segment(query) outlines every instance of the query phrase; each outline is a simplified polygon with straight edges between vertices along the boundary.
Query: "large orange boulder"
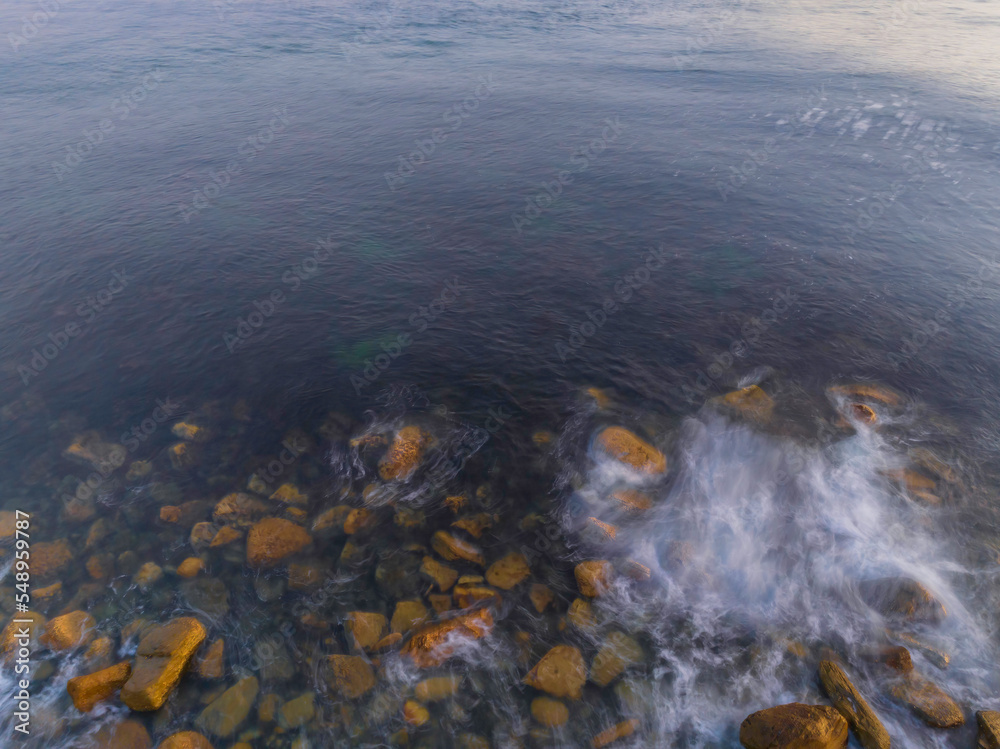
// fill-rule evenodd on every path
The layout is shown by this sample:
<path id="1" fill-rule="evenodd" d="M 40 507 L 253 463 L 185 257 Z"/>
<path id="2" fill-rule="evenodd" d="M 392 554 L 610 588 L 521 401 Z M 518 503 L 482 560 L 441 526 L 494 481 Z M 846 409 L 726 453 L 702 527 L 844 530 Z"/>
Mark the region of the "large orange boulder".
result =
<path id="1" fill-rule="evenodd" d="M 622 427 L 613 426 L 606 428 L 597 435 L 597 444 L 601 450 L 611 457 L 642 473 L 651 474 L 661 474 L 665 472 L 667 467 L 665 455 L 653 446 L 645 441 L 629 430 Z"/>
<path id="2" fill-rule="evenodd" d="M 312 539 L 308 532 L 302 527 L 282 518 L 266 518 L 253 526 L 249 532 L 247 542 L 247 561 L 250 566 L 258 569 L 275 567 L 289 556 L 312 544 Z"/>
<path id="3" fill-rule="evenodd" d="M 740 726 L 740 741 L 746 749 L 844 749 L 848 742 L 848 723 L 834 707 L 791 703 L 758 711 L 747 717 Z"/>
<path id="4" fill-rule="evenodd" d="M 121 689 L 121 701 L 134 711 L 149 711 L 159 709 L 176 686 L 193 655 L 205 638 L 207 633 L 203 625 L 195 618 L 183 617 L 153 628 L 144 635 L 139 643 L 131 676 Z"/>

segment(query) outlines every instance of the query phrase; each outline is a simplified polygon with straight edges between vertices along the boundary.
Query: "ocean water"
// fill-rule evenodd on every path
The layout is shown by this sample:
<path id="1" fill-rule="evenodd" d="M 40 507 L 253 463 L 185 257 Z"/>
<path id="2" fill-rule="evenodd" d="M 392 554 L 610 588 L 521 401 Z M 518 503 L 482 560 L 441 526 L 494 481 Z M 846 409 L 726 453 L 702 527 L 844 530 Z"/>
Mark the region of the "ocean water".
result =
<path id="1" fill-rule="evenodd" d="M 737 747 L 740 721 L 754 710 L 794 701 L 823 704 L 816 663 L 833 650 L 900 746 L 957 747 L 973 743 L 976 710 L 1000 708 L 997 625 L 1000 521 L 996 503 L 1000 405 L 998 245 L 1000 59 L 993 53 L 1000 14 L 996 2 L 611 2 L 353 3 L 299 0 L 143 1 L 15 0 L 0 7 L 3 157 L 0 161 L 0 509 L 30 512 L 32 544 L 67 538 L 75 559 L 43 614 L 89 609 L 123 661 L 137 646 L 120 631 L 137 617 L 159 621 L 196 611 L 227 644 L 225 677 L 215 682 L 186 677 L 164 710 L 134 715 L 156 742 L 190 727 L 218 690 L 253 672 L 282 701 L 315 691 L 317 716 L 293 731 L 250 715 L 214 744 L 380 746 L 406 729 L 412 746 L 467 746 L 473 733 L 495 746 L 587 746 L 603 729 L 634 716 L 640 727 L 622 746 Z M 343 621 L 348 611 L 392 612 L 401 597 L 427 597 L 425 588 L 386 589 L 375 577 L 455 521 L 442 498 L 466 493 L 470 511 L 498 516 L 479 543 L 488 563 L 518 549 L 556 600 L 543 614 L 531 607 L 523 582 L 495 606 L 496 629 L 443 669 L 466 679 L 458 697 L 429 705 L 433 720 L 416 728 L 402 718 L 418 674 L 393 650 L 379 658 L 377 687 L 360 701 L 338 698 L 317 666 L 327 655 L 350 652 Z M 318 539 L 302 560 L 325 570 L 321 596 L 283 589 L 284 570 L 257 575 L 239 553 L 192 549 L 188 531 L 255 473 L 307 491 L 306 527 L 333 505 L 371 506 L 378 528 L 357 540 L 361 561 L 343 561 L 344 537 Z M 905 632 L 951 655 L 947 669 L 913 646 L 914 665 L 963 707 L 965 727 L 933 730 L 890 696 L 893 675 L 864 657 L 897 629 L 860 600 L 858 583 L 887 576 L 917 579 L 947 608 L 947 618 Z M 644 656 L 615 686 L 587 685 L 565 728 L 544 731 L 531 716 L 526 672 L 554 644 L 579 646 L 588 665 L 612 629 L 636 637 Z M 13 734 L 11 673 L 2 674 L 3 743 L 68 747 L 130 713 L 115 697 L 83 715 L 68 700 L 65 681 L 93 669 L 80 650 L 57 654 L 38 648 L 31 737 Z M 648 583 L 621 582 L 594 603 L 597 629 L 584 632 L 563 621 L 577 593 L 573 565 L 589 558 L 634 559 L 652 570 Z M 380 453 L 351 444 L 359 435 L 390 434 L 417 423 L 436 440 L 416 476 L 368 495 Z M 632 428 L 668 456 L 665 477 L 645 481 L 593 448 L 594 434 L 611 423 Z M 82 520 L 64 506 L 91 471 L 63 455 L 89 429 L 125 448 L 127 462 L 93 488 Z M 774 417 L 761 424 L 716 407 L 714 397 L 757 384 L 775 401 Z M 877 427 L 843 420 L 850 407 L 831 387 L 855 382 L 898 394 L 892 405 L 871 400 Z M 172 570 L 200 553 L 229 600 L 214 613 Z M 169 457 L 179 419 L 207 429 L 193 466 L 175 468 Z M 91 580 L 86 539 L 95 520 L 104 520 L 114 573 Z M 654 504 L 642 521 L 620 515 L 607 497 L 624 486 L 647 492 Z M 908 467 L 930 476 L 937 505 L 901 489 L 891 476 Z M 597 545 L 582 524 L 590 516 L 619 526 L 613 545 Z M 160 507 L 204 503 L 180 528 L 160 520 Z M 1 614 L 15 614 L 15 569 L 3 566 Z M 144 591 L 132 579 L 144 562 L 164 567 L 164 579 Z M 281 464 L 284 442 L 304 435 L 310 448 Z M 292 672 L 265 676 L 261 645 Z M 427 516 L 412 528 L 396 521 L 401 507 Z M 150 474 L 125 478 L 133 461 L 150 461 Z"/>

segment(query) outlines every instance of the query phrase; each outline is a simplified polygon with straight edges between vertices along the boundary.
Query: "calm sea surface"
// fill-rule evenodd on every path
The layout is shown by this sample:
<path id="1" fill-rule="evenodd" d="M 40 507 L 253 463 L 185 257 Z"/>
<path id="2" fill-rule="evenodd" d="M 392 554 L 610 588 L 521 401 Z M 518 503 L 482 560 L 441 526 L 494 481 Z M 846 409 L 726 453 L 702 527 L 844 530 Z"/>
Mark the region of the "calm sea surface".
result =
<path id="1" fill-rule="evenodd" d="M 36 587 L 62 582 L 57 599 L 31 605 L 48 618 L 79 608 L 92 612 L 120 662 L 136 652 L 121 628 L 138 617 L 158 621 L 202 611 L 173 570 L 192 554 L 229 590 L 226 611 L 203 616 L 211 639 L 226 638 L 225 675 L 214 682 L 186 676 L 163 712 L 133 713 L 156 743 L 194 723 L 220 690 L 253 673 L 262 681 L 252 713 L 214 746 L 377 746 L 405 728 L 412 746 L 476 746 L 587 746 L 601 730 L 634 716 L 640 727 L 622 746 L 738 747 L 739 722 L 753 711 L 789 702 L 824 703 L 815 672 L 824 647 L 836 650 L 900 747 L 971 746 L 977 710 L 1000 708 L 1000 513 L 996 502 L 1000 448 L 1000 5 L 994 1 L 594 2 L 351 3 L 322 0 L 42 0 L 0 6 L 0 508 L 30 512 L 32 545 L 67 538 L 74 564 Z M 419 677 L 384 654 L 373 694 L 346 701 L 316 669 L 326 655 L 352 652 L 342 624 L 347 611 L 393 612 L 398 599 L 427 593 L 381 586 L 374 570 L 455 520 L 441 498 L 466 491 L 470 511 L 499 516 L 478 542 L 488 562 L 527 548 L 533 582 L 548 584 L 557 600 L 541 615 L 515 587 L 496 610 L 495 643 L 449 662 L 466 685 L 420 728 L 406 723 L 401 708 Z M 316 541 L 303 562 L 321 567 L 333 593 L 309 604 L 323 626 L 303 626 L 299 590 L 269 592 L 240 556 L 190 547 L 189 528 L 278 457 L 290 429 L 305 432 L 313 448 L 272 480 L 307 488 L 306 525 L 338 503 L 360 507 L 378 461 L 348 440 L 417 422 L 435 436 L 430 462 L 459 454 L 445 480 L 420 473 L 373 510 L 385 527 L 362 542 L 363 564 L 346 565 L 342 539 Z M 912 649 L 917 670 L 953 696 L 966 715 L 964 728 L 931 729 L 891 696 L 891 682 L 859 654 L 893 628 L 844 592 L 863 579 L 904 575 L 927 586 L 950 612 L 942 624 L 908 629 L 953 656 L 947 670 Z M 615 686 L 587 685 L 563 728 L 543 730 L 529 709 L 538 692 L 520 681 L 549 647 L 569 642 L 590 662 L 612 628 L 640 641 L 644 658 Z M 38 646 L 30 746 L 69 746 L 130 716 L 117 697 L 82 715 L 66 697 L 66 680 L 97 669 L 80 651 L 55 653 Z M 645 559 L 653 592 L 620 586 L 591 634 L 559 622 L 577 595 L 573 565 L 600 557 Z M 653 485 L 623 475 L 589 444 L 599 426 L 625 424 L 666 452 L 669 477 Z M 574 510 L 619 522 L 593 508 L 624 483 L 655 496 L 651 518 L 636 528 L 623 521 L 614 550 L 587 546 Z M 128 450 L 127 464 L 99 482 L 81 519 L 64 507 L 90 469 L 63 456 L 75 437 L 90 430 Z M 878 411 L 880 430 L 839 422 L 830 386 L 877 383 L 901 397 Z M 776 415 L 766 428 L 718 418 L 709 399 L 756 383 L 775 400 Z M 210 435 L 191 467 L 175 467 L 167 453 L 179 438 L 152 415 L 162 402 Z M 316 716 L 279 730 L 257 713 L 265 693 L 287 700 L 315 691 Z M 929 474 L 941 504 L 921 502 L 885 477 L 908 465 Z M 93 522 L 105 520 L 113 571 L 103 578 L 85 571 Z M 3 675 L 3 744 L 18 746 L 11 674 Z M 266 678 L 258 650 L 273 640 L 295 676 Z M 191 500 L 205 503 L 177 529 L 158 513 Z M 0 614 L 15 614 L 15 571 L 6 562 Z M 152 587 L 133 584 L 135 570 L 151 561 L 166 571 Z M 681 573 L 667 563 L 679 543 L 695 550 Z M 425 524 L 402 524 L 399 507 L 427 513 Z M 124 474 L 138 459 L 153 466 L 139 481 Z M 804 449 L 790 482 L 774 478 Z M 611 404 L 595 407 L 588 388 L 600 388 Z"/>

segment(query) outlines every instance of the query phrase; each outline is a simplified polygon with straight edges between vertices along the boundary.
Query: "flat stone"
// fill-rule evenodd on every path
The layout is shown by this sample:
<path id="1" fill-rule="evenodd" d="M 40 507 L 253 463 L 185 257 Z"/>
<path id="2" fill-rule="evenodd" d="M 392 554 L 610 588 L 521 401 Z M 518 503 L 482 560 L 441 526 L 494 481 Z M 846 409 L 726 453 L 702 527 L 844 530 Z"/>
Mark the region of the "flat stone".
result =
<path id="1" fill-rule="evenodd" d="M 38 581 L 46 580 L 67 569 L 74 559 L 73 553 L 66 538 L 51 542 L 33 543 L 31 547 L 30 567 L 33 578 Z"/>
<path id="2" fill-rule="evenodd" d="M 248 716 L 259 691 L 259 683 L 257 677 L 251 676 L 240 680 L 207 706 L 197 718 L 194 725 L 202 731 L 223 738 L 231 736 Z"/>
<path id="3" fill-rule="evenodd" d="M 454 584 L 458 577 L 458 572 L 450 567 L 441 563 L 429 556 L 425 556 L 420 567 L 420 572 L 434 582 L 442 592 L 448 591 Z"/>
<path id="4" fill-rule="evenodd" d="M 121 701 L 134 711 L 149 711 L 159 709 L 176 686 L 189 661 L 206 636 L 205 627 L 195 618 L 183 617 L 153 628 L 144 635 L 138 646 L 131 676 L 122 688 Z"/>
<path id="5" fill-rule="evenodd" d="M 931 681 L 912 672 L 903 680 L 890 687 L 890 693 L 893 698 L 905 704 L 928 725 L 938 728 L 945 728 L 958 726 L 964 723 L 964 716 L 960 707 L 951 697 Z"/>
<path id="6" fill-rule="evenodd" d="M 127 660 L 110 667 L 87 675 L 72 678 L 67 683 L 66 688 L 76 708 L 82 712 L 88 712 L 99 702 L 109 698 L 125 684 L 131 674 L 131 665 Z"/>
<path id="7" fill-rule="evenodd" d="M 479 603 L 488 602 L 492 605 L 499 605 L 502 601 L 500 594 L 495 590 L 486 586 L 475 584 L 462 584 L 461 582 L 454 587 L 452 594 L 459 608 L 467 608 Z"/>
<path id="8" fill-rule="evenodd" d="M 824 690 L 837 710 L 841 713 L 857 736 L 859 743 L 866 749 L 890 749 L 890 736 L 876 714 L 850 681 L 842 669 L 832 661 L 825 660 L 820 662 L 819 669 L 820 680 Z"/>
<path id="9" fill-rule="evenodd" d="M 741 724 L 739 738 L 745 749 L 842 749 L 847 746 L 849 730 L 847 721 L 834 707 L 791 703 L 758 711 L 747 717 Z"/>
<path id="10" fill-rule="evenodd" d="M 300 727 L 310 722 L 315 714 L 315 695 L 310 691 L 285 703 L 280 709 L 278 714 L 280 726 L 286 730 Z"/>
<path id="11" fill-rule="evenodd" d="M 276 566 L 289 556 L 296 553 L 312 543 L 312 538 L 305 529 L 287 520 L 279 518 L 267 518 L 254 525 L 249 531 L 247 545 L 247 562 L 252 568 L 264 569 Z"/>
<path id="12" fill-rule="evenodd" d="M 597 435 L 597 444 L 604 453 L 618 461 L 642 473 L 656 475 L 664 473 L 667 467 L 665 455 L 653 446 L 630 431 L 622 427 L 615 426 L 606 428 Z"/>
<path id="13" fill-rule="evenodd" d="M 590 680 L 599 686 L 605 687 L 624 672 L 626 668 L 643 660 L 644 655 L 641 647 L 633 638 L 621 632 L 611 632 L 607 637 L 592 662 L 590 673 Z"/>
<path id="14" fill-rule="evenodd" d="M 978 749 L 1000 749 L 1000 712 L 994 711 L 978 711 L 976 716 L 979 729 L 978 740 Z"/>
<path id="15" fill-rule="evenodd" d="M 524 679 L 524 683 L 558 698 L 581 699 L 582 689 L 587 677 L 587 670 L 580 652 L 576 647 L 565 645 L 557 645 L 550 650 L 534 667 Z"/>
<path id="16" fill-rule="evenodd" d="M 479 548 L 444 531 L 438 530 L 432 537 L 431 546 L 441 557 L 448 561 L 463 560 L 485 567 L 485 561 Z"/>
<path id="17" fill-rule="evenodd" d="M 492 564 L 487 570 L 485 574 L 487 582 L 493 586 L 505 590 L 509 590 L 516 586 L 530 575 L 530 569 L 526 558 L 520 552 L 512 552 Z"/>
<path id="18" fill-rule="evenodd" d="M 424 668 L 440 666 L 452 656 L 460 646 L 462 641 L 476 640 L 485 637 L 492 629 L 494 621 L 488 609 L 483 608 L 443 621 L 426 626 L 414 633 L 401 650 L 402 654 L 412 659 L 417 666 Z"/>
<path id="19" fill-rule="evenodd" d="M 397 602 L 390 624 L 390 630 L 395 633 L 405 633 L 425 623 L 429 616 L 428 610 L 420 600 L 406 600 Z"/>
<path id="20" fill-rule="evenodd" d="M 497 516 L 486 513 L 480 513 L 472 515 L 467 515 L 451 523 L 452 526 L 468 533 L 475 539 L 480 539 L 485 531 L 492 527 L 497 520 Z"/>
<path id="21" fill-rule="evenodd" d="M 230 544 L 242 538 L 245 533 L 230 526 L 224 526 L 215 533 L 209 544 L 209 548 L 216 548 Z"/>
<path id="22" fill-rule="evenodd" d="M 547 728 L 555 728 L 563 725 L 569 720 L 569 711 L 564 702 L 547 697 L 539 696 L 533 700 L 530 707 L 532 716 L 538 723 Z"/>
<path id="23" fill-rule="evenodd" d="M 348 535 L 354 535 L 374 528 L 377 520 L 376 514 L 367 508 L 355 508 L 350 511 L 345 519 L 343 527 L 344 533 Z"/>
<path id="24" fill-rule="evenodd" d="M 457 693 L 462 681 L 462 677 L 458 675 L 449 675 L 429 678 L 418 682 L 414 689 L 415 699 L 423 703 L 438 701 L 452 697 Z"/>
<path id="25" fill-rule="evenodd" d="M 293 484 L 289 483 L 284 483 L 269 497 L 273 501 L 303 507 L 308 506 L 309 501 L 309 497 Z"/>
<path id="26" fill-rule="evenodd" d="M 577 598 L 571 603 L 567 613 L 567 618 L 570 624 L 583 631 L 590 630 L 596 626 L 596 618 L 593 613 L 592 607 L 589 601 L 581 598 Z"/>
<path id="27" fill-rule="evenodd" d="M 372 689 L 376 683 L 375 675 L 368 661 L 359 656 L 341 655 L 331 655 L 326 658 L 330 670 L 329 685 L 337 694 L 348 699 L 356 699 L 362 696 Z"/>

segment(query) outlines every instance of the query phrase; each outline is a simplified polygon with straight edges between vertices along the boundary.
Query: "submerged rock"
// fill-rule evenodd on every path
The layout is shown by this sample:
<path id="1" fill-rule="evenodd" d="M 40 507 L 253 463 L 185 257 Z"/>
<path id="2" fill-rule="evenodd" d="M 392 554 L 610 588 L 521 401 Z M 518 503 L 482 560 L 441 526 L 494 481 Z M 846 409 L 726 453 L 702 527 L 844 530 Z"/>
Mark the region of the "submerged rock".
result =
<path id="1" fill-rule="evenodd" d="M 224 675 L 225 660 L 224 659 L 224 652 L 225 642 L 223 638 L 219 638 L 212 642 L 202 655 L 198 658 L 195 664 L 195 672 L 201 679 L 212 680 L 221 679 Z"/>
<path id="2" fill-rule="evenodd" d="M 538 613 L 543 613 L 556 597 L 549 587 L 541 583 L 534 583 L 531 587 L 529 597 L 535 609 Z"/>
<path id="3" fill-rule="evenodd" d="M 104 442 L 96 431 L 89 431 L 75 438 L 71 445 L 67 447 L 63 454 L 66 458 L 81 464 L 87 465 L 104 474 L 110 473 L 123 465 L 129 453 L 124 446 L 119 444 Z"/>
<path id="4" fill-rule="evenodd" d="M 380 613 L 355 611 L 347 614 L 345 625 L 349 640 L 357 649 L 368 650 L 373 649 L 378 642 L 388 632 L 388 623 L 385 616 Z"/>
<path id="5" fill-rule="evenodd" d="M 80 749 L 151 749 L 152 743 L 149 734 L 144 726 L 136 720 L 125 720 L 119 723 L 105 724 L 95 733 L 83 739 L 79 745 Z M 164 747 L 171 749 L 187 749 L 187 747 L 182 747 L 165 742 L 160 745 L 160 749 Z"/>
<path id="6" fill-rule="evenodd" d="M 168 736 L 156 749 L 213 749 L 213 746 L 208 739 L 201 734 L 193 731 L 182 731 Z"/>
<path id="7" fill-rule="evenodd" d="M 613 426 L 606 428 L 597 435 L 597 445 L 604 453 L 617 460 L 640 472 L 653 475 L 665 473 L 667 467 L 665 455 L 653 446 L 646 442 L 629 430 L 622 427 Z"/>
<path id="8" fill-rule="evenodd" d="M 145 634 L 139 644 L 131 676 L 122 688 L 121 699 L 131 710 L 146 711 L 159 709 L 176 686 L 189 661 L 206 636 L 205 628 L 197 619 L 186 617 L 176 619 L 154 628 Z"/>
<path id="9" fill-rule="evenodd" d="M 443 621 L 426 626 L 414 633 L 401 650 L 402 654 L 410 658 L 419 667 L 426 668 L 439 666 L 449 659 L 463 643 L 483 638 L 493 629 L 493 619 L 488 609 L 483 608 Z"/>
<path id="10" fill-rule="evenodd" d="M 431 436 L 416 426 L 411 425 L 400 429 L 379 465 L 379 472 L 382 480 L 404 480 L 410 477 L 419 465 L 427 447 L 431 441 Z"/>
<path id="11" fill-rule="evenodd" d="M 520 552 L 512 552 L 492 564 L 485 573 L 486 580 L 489 584 L 504 590 L 510 590 L 530 575 L 530 569 L 526 558 Z"/>
<path id="12" fill-rule="evenodd" d="M 78 610 L 53 618 L 46 624 L 44 633 L 40 639 L 41 644 L 54 651 L 68 650 L 89 644 L 96 635 L 96 620 L 87 612 Z"/>
<path id="13" fill-rule="evenodd" d="M 590 680 L 599 686 L 605 687 L 624 672 L 628 666 L 639 663 L 643 660 L 643 651 L 639 644 L 631 637 L 621 632 L 611 632 L 594 658 L 590 670 Z"/>
<path id="14" fill-rule="evenodd" d="M 393 633 L 405 633 L 416 627 L 425 623 L 429 616 L 428 610 L 419 599 L 398 601 L 390 623 L 390 628 Z"/>
<path id="15" fill-rule="evenodd" d="M 287 520 L 279 518 L 267 518 L 254 525 L 249 531 L 247 543 L 247 563 L 253 568 L 264 569 L 276 566 L 289 556 L 299 551 L 312 543 L 312 538 L 305 529 Z"/>
<path id="16" fill-rule="evenodd" d="M 893 685 L 890 689 L 891 696 L 900 702 L 905 704 L 928 725 L 939 728 L 955 727 L 964 724 L 964 716 L 960 707 L 951 697 L 931 681 L 912 672 L 907 678 Z"/>
<path id="17" fill-rule="evenodd" d="M 127 660 L 110 667 L 90 674 L 70 679 L 67 683 L 66 688 L 76 708 L 82 712 L 88 712 L 99 702 L 109 698 L 124 685 L 131 675 L 131 665 Z"/>
<path id="18" fill-rule="evenodd" d="M 420 567 L 420 572 L 434 582 L 442 592 L 448 591 L 458 578 L 458 572 L 455 570 L 441 563 L 429 556 L 425 556 Z"/>
<path id="19" fill-rule="evenodd" d="M 547 697 L 541 696 L 535 698 L 531 704 L 531 715 L 540 725 L 550 728 L 561 726 L 565 724 L 569 718 L 569 711 L 564 702 Z"/>
<path id="20" fill-rule="evenodd" d="M 837 710 L 841 713 L 855 733 L 864 749 L 890 749 L 890 736 L 876 714 L 850 681 L 841 668 L 831 661 L 821 661 L 819 668 L 820 680 L 824 690 Z"/>
<path id="21" fill-rule="evenodd" d="M 1000 712 L 992 711 L 981 711 L 976 713 L 976 716 L 979 729 L 978 738 L 978 749 L 1000 749 Z"/>
<path id="22" fill-rule="evenodd" d="M 524 679 L 524 683 L 558 698 L 565 697 L 578 700 L 582 695 L 582 689 L 587 677 L 587 670 L 579 649 L 568 645 L 557 645 L 550 650 L 532 669 Z"/>
<path id="23" fill-rule="evenodd" d="M 887 617 L 895 617 L 910 621 L 938 623 L 947 616 L 946 608 L 936 599 L 924 585 L 917 581 L 907 577 L 887 577 L 878 579 L 863 581 L 857 585 L 862 598 L 869 606 Z"/>
<path id="24" fill-rule="evenodd" d="M 614 574 L 614 566 L 607 560 L 592 560 L 579 563 L 575 568 L 574 573 L 580 593 L 587 597 L 593 598 L 601 595 L 610 588 Z"/>
<path id="25" fill-rule="evenodd" d="M 368 661 L 359 656 L 341 655 L 331 655 L 326 658 L 330 674 L 327 680 L 332 690 L 338 694 L 348 699 L 357 699 L 372 689 L 376 683 L 375 675 Z"/>
<path id="26" fill-rule="evenodd" d="M 640 491 L 632 489 L 619 489 L 611 493 L 611 498 L 619 511 L 632 516 L 640 516 L 653 507 L 653 499 L 648 495 Z"/>
<path id="27" fill-rule="evenodd" d="M 772 415 L 774 407 L 774 401 L 758 385 L 752 385 L 712 399 L 712 402 L 722 406 L 726 409 L 749 420 L 761 423 L 769 421 Z"/>
<path id="28" fill-rule="evenodd" d="M 267 515 L 273 509 L 266 502 L 241 492 L 237 492 L 226 495 L 218 502 L 213 511 L 213 519 L 218 525 L 229 526 L 236 528 L 246 528 Z"/>
<path id="29" fill-rule="evenodd" d="M 50 579 L 67 568 L 72 562 L 74 557 L 68 541 L 63 538 L 55 541 L 35 543 L 31 545 L 31 562 L 30 567 L 33 578 L 38 581 Z"/>
<path id="30" fill-rule="evenodd" d="M 431 543 L 433 549 L 447 561 L 464 560 L 485 567 L 485 561 L 479 548 L 472 544 L 459 539 L 444 531 L 440 530 L 433 535 Z"/>
<path id="31" fill-rule="evenodd" d="M 463 678 L 457 674 L 449 676 L 432 677 L 418 682 L 414 689 L 414 695 L 417 700 L 424 703 L 438 701 L 450 698 L 456 694 Z"/>
<path id="32" fill-rule="evenodd" d="M 747 717 L 741 724 L 739 738 L 745 749 L 843 749 L 848 744 L 848 723 L 834 707 L 791 703 L 758 711 Z"/>
<path id="33" fill-rule="evenodd" d="M 251 676 L 240 680 L 208 705 L 195 720 L 195 725 L 204 732 L 223 738 L 231 736 L 248 716 L 259 691 L 259 683 L 256 677 Z"/>
<path id="34" fill-rule="evenodd" d="M 592 749 L 602 749 L 614 742 L 632 735 L 639 728 L 639 720 L 633 718 L 622 722 L 612 727 L 601 732 L 593 738 L 591 745 Z"/>

